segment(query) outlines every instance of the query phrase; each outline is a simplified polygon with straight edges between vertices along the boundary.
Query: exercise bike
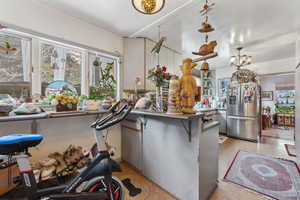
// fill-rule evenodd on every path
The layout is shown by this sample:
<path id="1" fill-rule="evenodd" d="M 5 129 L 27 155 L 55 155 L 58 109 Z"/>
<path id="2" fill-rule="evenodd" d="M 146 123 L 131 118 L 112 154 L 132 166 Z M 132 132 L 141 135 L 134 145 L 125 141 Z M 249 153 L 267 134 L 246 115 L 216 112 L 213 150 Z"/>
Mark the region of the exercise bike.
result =
<path id="1" fill-rule="evenodd" d="M 38 189 L 34 175 L 28 159 L 30 157 L 29 148 L 39 145 L 44 138 L 40 135 L 16 134 L 0 137 L 0 155 L 4 155 L 10 159 L 15 159 L 20 170 L 20 175 L 25 191 L 25 195 L 28 200 L 124 200 L 124 188 L 120 180 L 112 176 L 112 172 L 120 172 L 121 168 L 115 161 L 110 158 L 113 152 L 110 153 L 104 140 L 105 137 L 103 131 L 117 124 L 126 118 L 134 106 L 124 106 L 118 109 L 119 102 L 113 105 L 106 116 L 95 121 L 91 126 L 93 129 L 98 149 L 98 152 L 76 176 L 76 177 L 67 184 L 50 188 Z"/>

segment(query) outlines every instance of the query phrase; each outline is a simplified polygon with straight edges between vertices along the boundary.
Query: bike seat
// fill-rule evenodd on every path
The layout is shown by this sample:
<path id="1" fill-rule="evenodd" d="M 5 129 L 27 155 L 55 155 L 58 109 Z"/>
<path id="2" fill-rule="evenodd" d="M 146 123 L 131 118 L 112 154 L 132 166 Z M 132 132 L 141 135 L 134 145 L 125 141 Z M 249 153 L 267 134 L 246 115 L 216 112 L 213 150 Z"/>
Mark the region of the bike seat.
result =
<path id="1" fill-rule="evenodd" d="M 32 147 L 37 146 L 43 140 L 43 136 L 39 135 L 25 134 L 10 134 L 12 135 L 4 136 L 0 137 L 0 155 L 11 155 L 15 153 L 24 152 L 29 148 Z"/>

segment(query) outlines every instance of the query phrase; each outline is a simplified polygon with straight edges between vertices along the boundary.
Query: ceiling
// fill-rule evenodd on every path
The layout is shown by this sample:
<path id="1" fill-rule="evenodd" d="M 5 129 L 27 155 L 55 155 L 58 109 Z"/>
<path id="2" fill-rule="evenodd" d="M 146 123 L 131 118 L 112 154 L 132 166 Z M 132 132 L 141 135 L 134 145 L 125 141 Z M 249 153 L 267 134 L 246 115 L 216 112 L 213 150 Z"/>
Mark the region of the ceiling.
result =
<path id="1" fill-rule="evenodd" d="M 215 9 L 211 11 L 209 21 L 216 29 L 215 33 L 210 34 L 210 40 L 217 40 L 219 57 L 211 60 L 212 67 L 220 67 L 229 66 L 229 57 L 236 54 L 235 48 L 239 46 L 245 47 L 243 53 L 252 55 L 254 64 L 260 62 L 265 62 L 271 60 L 281 59 L 295 56 L 295 51 L 296 31 L 300 31 L 300 14 L 299 10 L 300 4 L 300 0 L 291 0 L 287 1 L 281 0 L 214 0 L 216 4 Z M 71 15 L 123 36 L 137 37 L 136 36 L 148 37 L 154 40 L 158 40 L 158 26 L 160 25 L 162 35 L 168 38 L 166 44 L 170 47 L 181 52 L 186 56 L 194 57 L 191 53 L 199 48 L 203 41 L 203 36 L 197 30 L 203 22 L 199 12 L 200 8 L 204 1 L 202 0 L 166 0 L 166 7 L 159 13 L 151 16 L 141 14 L 133 9 L 131 4 L 131 0 L 67 0 L 39 0 L 50 6 L 61 10 Z"/>
<path id="2" fill-rule="evenodd" d="M 295 84 L 295 74 L 293 73 L 285 73 L 287 74 L 283 74 L 271 75 L 264 76 L 260 79 L 262 80 L 262 84 L 275 84 L 275 87 L 281 87 L 290 86 L 294 86 Z"/>

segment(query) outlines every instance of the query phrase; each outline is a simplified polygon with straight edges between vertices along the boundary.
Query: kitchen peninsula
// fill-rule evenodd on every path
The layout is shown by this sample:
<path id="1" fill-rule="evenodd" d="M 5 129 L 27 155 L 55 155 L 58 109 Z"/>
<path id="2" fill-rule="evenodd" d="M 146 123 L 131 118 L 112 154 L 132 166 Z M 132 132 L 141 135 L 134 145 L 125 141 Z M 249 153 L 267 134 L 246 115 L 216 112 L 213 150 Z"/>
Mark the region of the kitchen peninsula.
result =
<path id="1" fill-rule="evenodd" d="M 206 123 L 202 123 L 203 113 L 199 113 L 192 115 L 169 115 L 169 114 L 135 110 L 130 115 L 122 124 L 122 159 L 138 170 L 145 176 L 177 198 L 184 200 L 203 200 L 208 198 L 217 185 L 218 171 L 218 144 L 219 122 L 213 121 Z"/>

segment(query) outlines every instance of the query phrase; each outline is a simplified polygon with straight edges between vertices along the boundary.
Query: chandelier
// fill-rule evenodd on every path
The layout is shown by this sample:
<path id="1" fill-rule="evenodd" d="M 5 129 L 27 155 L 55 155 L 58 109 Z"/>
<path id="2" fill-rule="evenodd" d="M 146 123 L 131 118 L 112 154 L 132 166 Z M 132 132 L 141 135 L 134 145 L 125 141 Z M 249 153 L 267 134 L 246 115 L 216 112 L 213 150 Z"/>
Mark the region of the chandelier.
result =
<path id="1" fill-rule="evenodd" d="M 238 55 L 236 56 L 232 56 L 230 60 L 230 63 L 235 66 L 236 66 L 238 70 L 242 67 L 248 65 L 250 65 L 252 62 L 252 57 L 247 55 L 241 55 L 241 50 L 244 48 L 240 47 L 238 49 L 237 47 Z"/>
<path id="2" fill-rule="evenodd" d="M 149 14 L 149 15 L 158 13 L 158 12 L 162 10 L 165 4 L 165 0 L 132 0 L 132 4 L 135 9 L 140 12 L 144 14 Z"/>

